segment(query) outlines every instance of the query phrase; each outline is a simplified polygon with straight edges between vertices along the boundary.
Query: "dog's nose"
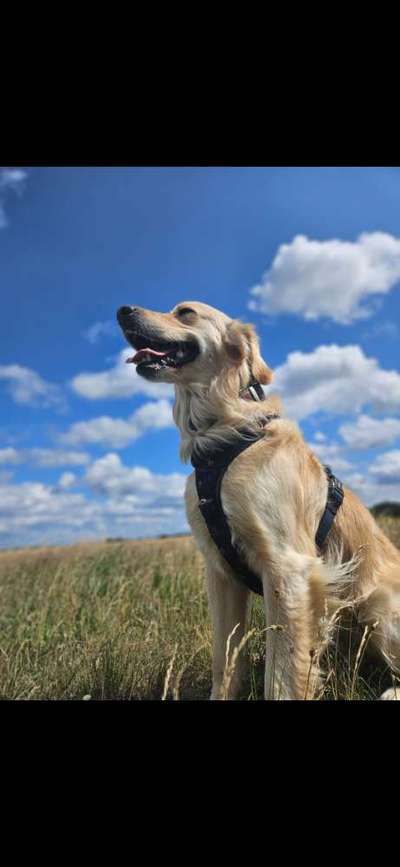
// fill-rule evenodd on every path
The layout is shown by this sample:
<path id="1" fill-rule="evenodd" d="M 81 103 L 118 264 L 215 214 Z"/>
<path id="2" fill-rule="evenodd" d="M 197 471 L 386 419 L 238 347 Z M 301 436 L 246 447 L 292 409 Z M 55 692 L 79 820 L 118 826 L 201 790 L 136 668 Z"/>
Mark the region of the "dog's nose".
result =
<path id="1" fill-rule="evenodd" d="M 135 309 L 134 307 L 130 306 L 121 306 L 118 311 L 117 313 L 117 317 L 125 317 L 133 313 Z"/>
<path id="2" fill-rule="evenodd" d="M 140 311 L 140 307 L 128 306 L 123 306 L 118 309 L 117 314 L 117 319 L 120 325 L 122 325 L 127 322 L 131 322 L 134 318 Z"/>

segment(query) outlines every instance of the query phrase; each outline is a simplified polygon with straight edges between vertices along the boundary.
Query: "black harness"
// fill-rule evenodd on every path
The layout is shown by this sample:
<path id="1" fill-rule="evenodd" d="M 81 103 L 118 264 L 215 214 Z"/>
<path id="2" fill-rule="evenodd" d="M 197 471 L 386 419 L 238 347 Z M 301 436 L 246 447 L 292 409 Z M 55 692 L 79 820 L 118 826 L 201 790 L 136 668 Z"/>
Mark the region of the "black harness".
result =
<path id="1" fill-rule="evenodd" d="M 263 433 L 241 430 L 244 439 L 230 445 L 219 447 L 200 456 L 192 455 L 192 464 L 195 469 L 196 484 L 200 509 L 212 538 L 222 555 L 242 582 L 251 590 L 259 595 L 263 595 L 263 587 L 260 579 L 248 566 L 238 548 L 232 542 L 230 528 L 222 506 L 221 497 L 221 484 L 227 468 L 238 455 L 262 438 Z M 320 549 L 324 544 L 336 514 L 342 503 L 344 495 L 342 483 L 334 476 L 328 466 L 324 466 L 327 478 L 327 503 L 316 533 L 316 544 Z M 262 419 L 263 426 L 273 419 L 279 416 L 270 414 Z"/>

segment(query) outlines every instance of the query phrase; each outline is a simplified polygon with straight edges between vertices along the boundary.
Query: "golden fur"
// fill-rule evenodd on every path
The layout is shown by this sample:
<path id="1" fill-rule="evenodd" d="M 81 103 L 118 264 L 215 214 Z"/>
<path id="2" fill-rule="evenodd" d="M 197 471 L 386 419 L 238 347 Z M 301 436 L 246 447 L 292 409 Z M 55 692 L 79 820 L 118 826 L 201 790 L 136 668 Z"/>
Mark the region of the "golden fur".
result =
<path id="1" fill-rule="evenodd" d="M 324 468 L 305 442 L 297 425 L 282 416 L 266 425 L 261 440 L 238 456 L 225 473 L 222 486 L 222 501 L 231 531 L 250 567 L 259 575 L 263 582 L 266 620 L 265 698 L 301 699 L 317 696 L 320 683 L 318 648 L 321 642 L 321 623 L 332 606 L 352 606 L 360 625 L 372 633 L 368 639 L 394 673 L 400 674 L 400 556 L 356 495 L 345 487 L 345 497 L 322 552 L 316 549 L 315 534 L 326 503 L 327 487 Z M 258 340 L 253 327 L 235 320 L 207 305 L 195 302 L 183 302 L 167 314 L 135 308 L 146 323 L 166 340 L 196 339 L 201 350 L 194 361 L 178 369 L 162 370 L 156 379 L 175 383 L 174 419 L 181 433 L 181 459 L 188 461 L 195 446 L 200 451 L 214 442 L 229 442 L 240 436 L 239 427 L 259 429 L 259 419 L 267 413 L 279 411 L 279 400 L 271 395 L 262 403 L 245 400 L 238 395 L 253 378 L 266 385 L 272 380 L 272 372 L 260 356 Z M 220 699 L 229 637 L 231 651 L 238 647 L 246 632 L 249 591 L 239 583 L 212 541 L 198 506 L 194 474 L 187 481 L 186 504 L 188 520 L 198 545 L 204 555 L 213 630 L 213 683 L 211 699 Z M 240 692 L 246 672 L 245 656 L 240 652 L 227 696 L 234 699 Z M 396 698 L 396 688 L 386 692 L 383 698 Z"/>

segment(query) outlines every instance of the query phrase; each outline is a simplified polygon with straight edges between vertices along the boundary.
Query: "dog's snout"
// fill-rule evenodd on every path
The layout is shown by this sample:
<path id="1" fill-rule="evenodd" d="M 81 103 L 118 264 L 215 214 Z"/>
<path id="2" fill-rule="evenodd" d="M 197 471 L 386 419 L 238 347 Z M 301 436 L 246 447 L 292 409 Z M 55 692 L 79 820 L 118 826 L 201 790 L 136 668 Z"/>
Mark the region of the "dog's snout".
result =
<path id="1" fill-rule="evenodd" d="M 122 318 L 123 319 L 136 313 L 138 309 L 138 308 L 131 306 L 121 306 L 117 312 L 117 317 L 118 319 Z"/>
<path id="2" fill-rule="evenodd" d="M 121 306 L 117 312 L 117 320 L 121 327 L 125 328 L 129 323 L 133 323 L 136 317 L 140 312 L 140 308 L 132 306 Z"/>
<path id="3" fill-rule="evenodd" d="M 124 316 L 129 315 L 132 313 L 133 309 L 131 306 L 121 306 L 118 311 L 118 315 L 120 316 Z"/>

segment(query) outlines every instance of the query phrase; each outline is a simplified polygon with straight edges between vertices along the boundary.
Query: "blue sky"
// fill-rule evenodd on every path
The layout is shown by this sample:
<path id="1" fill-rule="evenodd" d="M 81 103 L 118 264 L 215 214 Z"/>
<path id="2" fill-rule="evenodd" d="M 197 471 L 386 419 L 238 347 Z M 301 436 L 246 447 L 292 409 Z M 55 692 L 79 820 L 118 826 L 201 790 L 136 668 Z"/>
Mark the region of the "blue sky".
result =
<path id="1" fill-rule="evenodd" d="M 108 536 L 142 536 L 187 529 L 182 504 L 183 484 L 189 469 L 178 461 L 178 434 L 171 422 L 169 387 L 142 385 L 132 366 L 123 365 L 128 349 L 115 324 L 115 310 L 122 304 L 133 304 L 166 311 L 184 299 L 200 300 L 256 325 L 265 359 L 277 374 L 272 389 L 280 392 L 289 415 L 297 420 L 313 449 L 369 504 L 385 499 L 400 499 L 400 378 L 398 367 L 400 256 L 399 216 L 400 171 L 396 168 L 22 168 L 0 169 L 0 286 L 2 302 L 0 376 L 0 546 L 64 542 Z"/>

